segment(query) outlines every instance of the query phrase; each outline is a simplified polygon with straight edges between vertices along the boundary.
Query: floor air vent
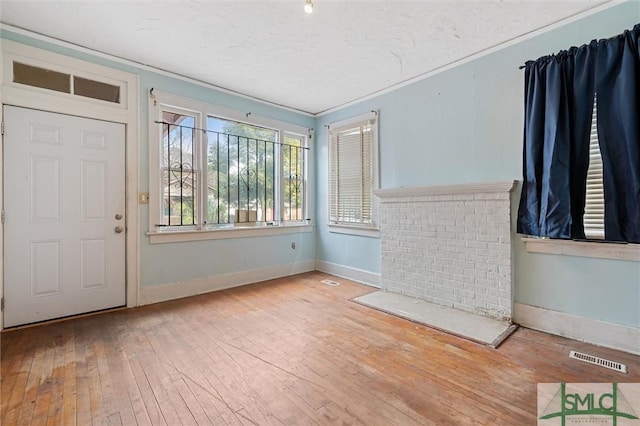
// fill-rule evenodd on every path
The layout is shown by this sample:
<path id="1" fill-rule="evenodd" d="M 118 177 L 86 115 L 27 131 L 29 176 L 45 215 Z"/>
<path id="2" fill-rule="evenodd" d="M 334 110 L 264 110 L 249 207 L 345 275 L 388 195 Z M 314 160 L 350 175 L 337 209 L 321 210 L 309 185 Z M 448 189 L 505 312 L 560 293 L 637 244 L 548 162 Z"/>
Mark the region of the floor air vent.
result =
<path id="1" fill-rule="evenodd" d="M 336 286 L 340 285 L 340 283 L 329 279 L 325 279 L 321 281 L 323 283 L 332 286 Z"/>
<path id="2" fill-rule="evenodd" d="M 570 351 L 569 357 L 575 359 L 607 368 L 627 374 L 627 365 L 623 364 L 613 361 L 608 360 L 591 355 L 574 351 Z"/>

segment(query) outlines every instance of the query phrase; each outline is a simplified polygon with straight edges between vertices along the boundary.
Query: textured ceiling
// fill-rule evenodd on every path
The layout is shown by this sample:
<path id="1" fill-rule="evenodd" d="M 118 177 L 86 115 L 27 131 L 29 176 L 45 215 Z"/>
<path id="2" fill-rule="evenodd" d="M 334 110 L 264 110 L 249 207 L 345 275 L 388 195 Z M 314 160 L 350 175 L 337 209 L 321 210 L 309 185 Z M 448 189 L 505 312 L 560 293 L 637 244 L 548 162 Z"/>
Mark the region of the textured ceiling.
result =
<path id="1" fill-rule="evenodd" d="M 310 113 L 318 113 L 379 91 L 607 2 L 603 0 L 520 0 L 432 1 L 315 0 L 315 10 L 310 16 L 303 11 L 304 0 L 145 0 L 99 0 L 65 1 L 1 0 L 0 18 L 2 22 L 82 46 L 192 78 L 267 101 Z"/>

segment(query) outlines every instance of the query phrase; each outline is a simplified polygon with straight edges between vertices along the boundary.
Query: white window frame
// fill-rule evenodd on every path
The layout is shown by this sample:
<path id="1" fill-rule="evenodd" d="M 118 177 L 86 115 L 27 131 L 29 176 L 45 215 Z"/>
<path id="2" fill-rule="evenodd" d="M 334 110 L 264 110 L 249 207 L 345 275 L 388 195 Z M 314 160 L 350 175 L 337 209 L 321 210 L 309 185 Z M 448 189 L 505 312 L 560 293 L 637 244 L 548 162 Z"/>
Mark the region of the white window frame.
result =
<path id="1" fill-rule="evenodd" d="M 164 104 L 159 106 L 159 110 L 160 118 L 156 118 L 151 125 L 155 124 L 158 128 L 160 125 L 154 122 L 157 120 L 162 121 L 162 112 L 166 111 L 176 113 L 182 115 L 194 117 L 195 127 L 202 129 L 203 122 L 206 123 L 206 117 L 202 118 L 202 112 L 196 110 L 188 109 Z M 203 172 L 202 167 L 203 162 L 202 157 L 205 153 L 203 151 L 203 137 L 201 131 L 194 131 L 194 150 L 195 164 L 192 165 L 196 176 L 201 176 Z M 158 166 L 158 173 L 157 186 L 158 194 L 157 199 L 160 205 L 156 222 L 150 222 L 149 226 L 150 230 L 161 221 L 162 199 L 164 197 L 163 190 L 163 180 L 160 175 L 162 171 L 162 167 Z M 200 223 L 195 225 L 173 226 L 167 226 L 162 228 L 161 232 L 193 231 L 200 229 Z M 199 202 L 199 206 L 196 212 L 199 221 L 201 218 L 202 206 L 202 197 L 206 194 L 198 181 L 199 194 L 197 194 Z M 159 148 L 159 139 L 150 139 L 150 142 L 156 141 L 156 147 Z M 158 148 L 158 161 L 162 160 L 160 152 Z M 159 130 L 156 138 L 160 138 Z M 150 170 L 152 164 L 160 164 L 150 162 Z M 150 179 L 150 188 L 153 183 Z M 150 190 L 150 196 L 154 192 Z"/>
<path id="2" fill-rule="evenodd" d="M 151 243 L 163 243 L 249 237 L 312 232 L 311 217 L 312 207 L 309 201 L 312 197 L 311 190 L 313 185 L 310 179 L 313 175 L 312 156 L 308 153 L 311 148 L 312 137 L 310 129 L 295 125 L 191 99 L 170 93 L 153 90 L 149 93 L 148 111 L 149 115 L 149 217 L 148 234 Z M 305 160 L 307 166 L 305 172 L 304 221 L 296 222 L 287 222 L 279 221 L 277 225 L 267 226 L 215 228 L 203 228 L 201 224 L 204 211 L 205 185 L 200 184 L 199 224 L 195 226 L 175 227 L 156 227 L 161 223 L 162 199 L 162 181 L 160 175 L 161 150 L 161 127 L 156 121 L 162 121 L 162 112 L 167 110 L 195 116 L 196 128 L 207 129 L 207 118 L 210 116 L 267 128 L 278 131 L 281 139 L 286 134 L 304 137 L 307 149 Z M 277 177 L 279 181 L 277 199 L 279 213 L 282 213 L 283 176 L 281 169 Z M 206 158 L 206 144 L 199 142 L 199 161 L 202 166 Z M 200 179 L 205 179 L 202 171 Z"/>
<path id="3" fill-rule="evenodd" d="M 577 256 L 583 257 L 607 259 L 635 261 L 640 262 L 640 244 L 622 243 L 595 241 L 584 241 L 562 240 L 546 238 L 522 237 L 527 252 L 531 253 L 550 254 Z"/>
<path id="4" fill-rule="evenodd" d="M 109 73 L 100 71 L 97 67 L 84 67 L 83 69 L 75 68 L 70 61 L 58 61 L 51 55 L 44 55 L 33 57 L 29 55 L 29 50 L 24 49 L 20 51 L 9 51 L 5 52 L 6 57 L 2 65 L 2 74 L 8 78 L 3 84 L 10 88 L 20 90 L 44 97 L 54 98 L 66 104 L 83 104 L 91 111 L 100 109 L 114 111 L 118 109 L 125 111 L 135 108 L 137 104 L 131 100 L 128 94 L 131 84 L 118 77 L 115 71 Z M 13 66 L 14 62 L 70 75 L 70 92 L 60 92 L 45 88 L 14 82 Z M 119 103 L 79 95 L 75 93 L 74 82 L 74 77 L 79 77 L 119 87 L 120 93 Z M 12 42 L 8 45 L 11 50 L 15 43 Z M 3 43 L 8 42 L 3 39 Z"/>
<path id="5" fill-rule="evenodd" d="M 358 125 L 368 121 L 373 121 L 372 126 L 373 135 L 372 146 L 373 176 L 372 189 L 372 223 L 360 225 L 339 224 L 331 222 L 331 190 L 329 181 L 327 209 L 328 226 L 329 232 L 344 234 L 378 238 L 380 235 L 380 231 L 378 222 L 379 218 L 379 198 L 373 194 L 379 187 L 379 115 L 378 111 L 372 111 L 348 119 L 332 123 L 328 127 L 328 159 L 327 164 L 329 177 L 331 172 L 331 159 L 333 146 L 332 137 L 332 132 Z"/>

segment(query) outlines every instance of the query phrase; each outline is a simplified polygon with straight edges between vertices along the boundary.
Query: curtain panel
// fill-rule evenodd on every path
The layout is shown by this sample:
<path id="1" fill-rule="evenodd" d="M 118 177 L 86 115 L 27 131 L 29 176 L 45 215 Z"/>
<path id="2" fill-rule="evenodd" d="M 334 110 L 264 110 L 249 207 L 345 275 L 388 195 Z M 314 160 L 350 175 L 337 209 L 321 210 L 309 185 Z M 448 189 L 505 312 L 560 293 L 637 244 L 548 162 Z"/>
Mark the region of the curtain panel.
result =
<path id="1" fill-rule="evenodd" d="M 589 163 L 589 138 L 595 93 L 598 97 L 598 135 L 603 162 L 605 209 L 605 239 L 609 241 L 640 242 L 640 48 L 639 44 L 640 28 L 640 23 L 633 29 L 613 38 L 597 41 L 525 63 L 525 104 L 523 166 L 523 185 L 518 213 L 517 232 L 524 234 L 543 237 L 567 239 L 585 239 L 583 220 L 587 172 Z"/>

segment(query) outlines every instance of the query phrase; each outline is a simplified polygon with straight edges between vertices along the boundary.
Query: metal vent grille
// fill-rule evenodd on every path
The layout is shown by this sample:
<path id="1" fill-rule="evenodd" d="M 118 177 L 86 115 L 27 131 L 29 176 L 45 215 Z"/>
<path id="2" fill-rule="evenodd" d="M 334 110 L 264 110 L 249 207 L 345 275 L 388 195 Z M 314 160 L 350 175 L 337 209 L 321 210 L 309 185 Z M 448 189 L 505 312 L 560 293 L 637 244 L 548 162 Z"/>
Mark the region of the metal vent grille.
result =
<path id="1" fill-rule="evenodd" d="M 340 285 L 340 283 L 329 279 L 325 279 L 321 281 L 323 283 L 332 286 L 336 286 Z"/>
<path id="2" fill-rule="evenodd" d="M 585 362 L 597 365 L 617 371 L 627 374 L 627 365 L 613 361 L 608 360 L 591 355 L 574 351 L 570 351 L 569 357 L 575 359 Z"/>

